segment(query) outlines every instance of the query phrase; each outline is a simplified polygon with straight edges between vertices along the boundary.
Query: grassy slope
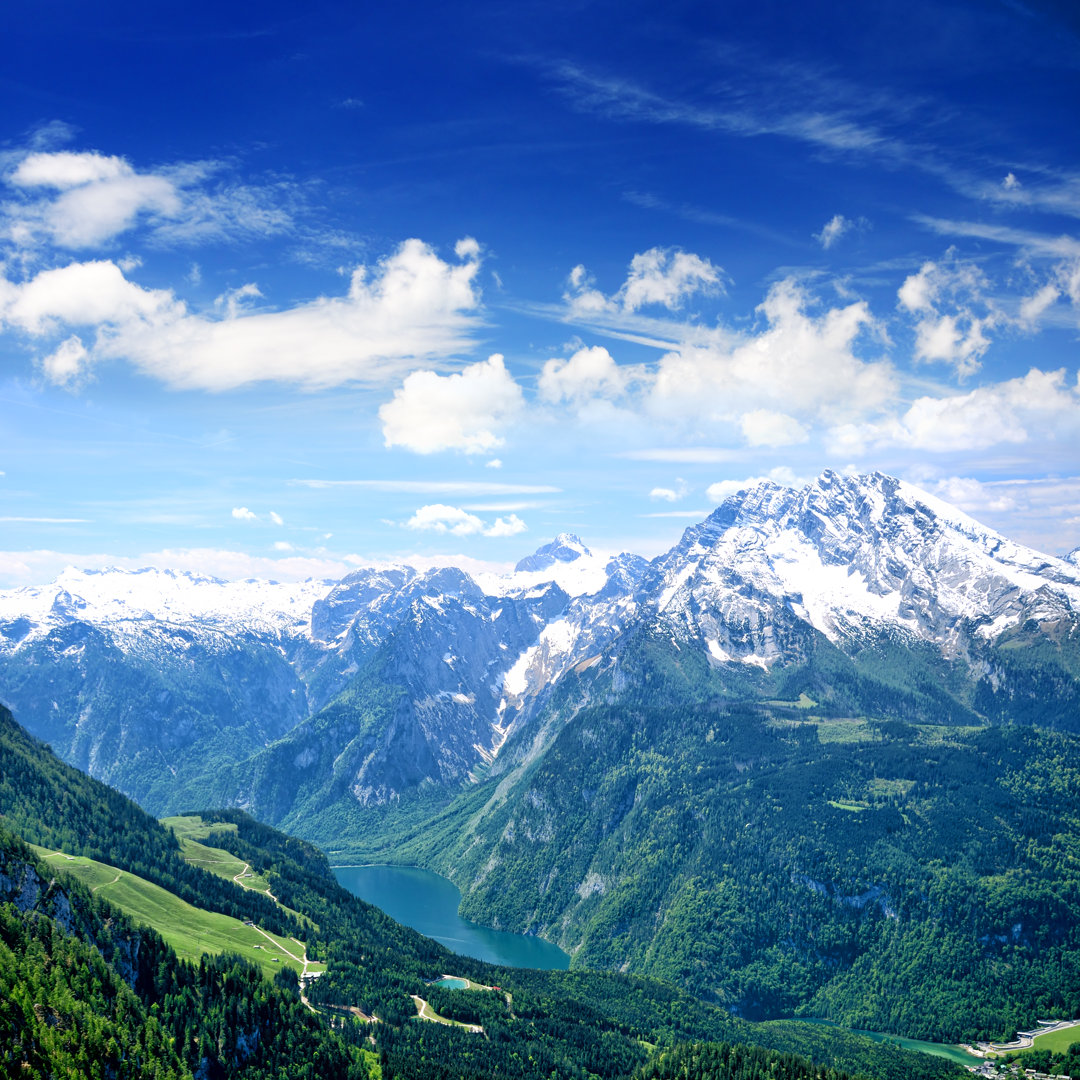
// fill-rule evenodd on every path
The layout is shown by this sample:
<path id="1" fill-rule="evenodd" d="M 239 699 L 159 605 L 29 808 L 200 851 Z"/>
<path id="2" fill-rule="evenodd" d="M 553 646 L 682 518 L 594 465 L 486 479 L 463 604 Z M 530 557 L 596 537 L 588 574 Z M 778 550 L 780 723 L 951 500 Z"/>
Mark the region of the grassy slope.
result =
<path id="1" fill-rule="evenodd" d="M 260 931 L 234 918 L 195 907 L 152 883 L 104 863 L 81 856 L 70 856 L 32 845 L 34 851 L 60 872 L 75 877 L 98 895 L 129 915 L 137 922 L 155 929 L 182 959 L 195 960 L 204 954 L 234 953 L 258 965 L 269 978 L 284 966 L 292 967 L 299 975 L 303 967 L 294 958 L 303 954 L 301 946 L 286 938 Z M 322 969 L 321 965 L 309 964 L 309 971 Z"/>

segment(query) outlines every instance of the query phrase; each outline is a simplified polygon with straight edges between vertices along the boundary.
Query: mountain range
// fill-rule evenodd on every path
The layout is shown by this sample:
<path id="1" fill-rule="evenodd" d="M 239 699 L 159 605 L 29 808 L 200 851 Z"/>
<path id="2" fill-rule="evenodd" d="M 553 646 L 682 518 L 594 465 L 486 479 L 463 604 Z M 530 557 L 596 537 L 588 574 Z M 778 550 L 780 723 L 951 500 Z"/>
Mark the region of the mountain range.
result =
<path id="1" fill-rule="evenodd" d="M 994 1023 L 1066 1002 L 1078 904 L 1061 893 L 1045 838 L 1072 829 L 1070 811 L 1038 768 L 1072 759 L 1080 726 L 1080 564 L 1024 548 L 907 483 L 879 474 L 846 477 L 829 471 L 799 490 L 764 482 L 733 495 L 659 558 L 594 556 L 579 538 L 562 534 L 502 576 L 402 567 L 362 568 L 338 582 L 226 582 L 178 571 L 67 571 L 50 586 L 0 593 L 0 693 L 23 723 L 70 762 L 123 790 L 156 814 L 230 805 L 327 847 L 331 855 L 415 862 L 441 870 L 463 889 L 463 912 L 490 924 L 550 937 L 572 953 L 575 965 L 655 972 L 754 1018 L 809 1009 L 863 1026 L 947 1038 L 964 1029 L 954 1003 L 993 999 Z M 942 986 L 952 1004 L 927 1021 L 907 1006 L 922 992 L 911 971 Z M 890 1002 L 866 997 L 867 985 L 903 960 L 910 984 Z M 1036 882 L 1057 897 L 1034 923 L 1026 907 Z M 970 973 L 989 960 L 1006 965 L 990 983 Z M 935 925 L 951 936 L 935 951 L 924 935 Z M 950 890 L 966 890 L 964 927 Z M 954 949 L 947 979 L 934 965 Z M 1075 780 L 1055 766 L 1064 793 Z"/>

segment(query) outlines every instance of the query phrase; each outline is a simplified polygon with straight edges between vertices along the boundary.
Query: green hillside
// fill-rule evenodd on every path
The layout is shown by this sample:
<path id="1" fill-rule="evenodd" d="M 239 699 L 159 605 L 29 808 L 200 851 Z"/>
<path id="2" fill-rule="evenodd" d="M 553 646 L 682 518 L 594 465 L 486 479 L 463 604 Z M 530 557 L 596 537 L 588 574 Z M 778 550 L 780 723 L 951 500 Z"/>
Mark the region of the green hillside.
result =
<path id="1" fill-rule="evenodd" d="M 916 723 L 839 710 L 822 706 L 817 672 L 788 673 L 769 704 L 741 703 L 719 696 L 703 659 L 646 639 L 619 661 L 623 689 L 599 705 L 580 707 L 571 686 L 552 706 L 554 740 L 544 754 L 438 808 L 418 802 L 384 815 L 379 834 L 358 832 L 362 858 L 422 864 L 451 876 L 463 892 L 462 914 L 485 924 L 546 936 L 571 953 L 574 967 L 627 970 L 659 976 L 754 1019 L 796 1015 L 826 1016 L 846 1026 L 944 1042 L 1008 1036 L 1044 1017 L 1080 1014 L 1080 736 L 1031 727 Z M 904 711 L 907 699 L 900 693 L 886 712 Z M 879 678 L 874 683 L 885 709 L 888 685 Z"/>
<path id="2" fill-rule="evenodd" d="M 801 1077 L 812 1059 L 827 1067 L 882 1080 L 933 1079 L 958 1075 L 954 1065 L 836 1031 L 809 1031 L 802 1025 L 750 1025 L 663 983 L 620 975 L 501 969 L 449 953 L 339 888 L 320 851 L 232 811 L 174 824 L 187 841 L 204 834 L 219 874 L 188 866 L 176 836 L 101 785 L 66 767 L 0 712 L 2 851 L 3 940 L 0 967 L 6 1004 L 0 1008 L 0 1058 L 8 1072 L 44 1077 L 66 1070 L 80 1076 L 243 1077 L 413 1077 L 623 1078 L 647 1066 L 654 1052 L 689 1040 L 761 1044 L 770 1077 Z M 291 927 L 300 922 L 279 905 L 300 912 L 308 955 L 327 969 L 299 996 L 295 973 L 287 967 L 272 974 L 233 954 L 231 908 L 253 901 Z M 6 830 L 17 821 L 38 837 L 66 835 L 71 845 L 103 851 L 102 859 L 61 857 L 53 843 L 37 854 Z M 195 911 L 134 870 L 136 863 L 183 884 L 199 898 Z M 481 985 L 498 984 L 509 996 L 428 986 L 428 980 L 447 970 Z M 220 874 L 234 865 L 225 856 L 240 860 L 265 882 L 279 903 Z M 455 1025 L 419 1021 L 415 995 Z M 120 814 L 117 846 L 110 850 L 109 813 Z M 183 959 L 206 946 L 197 963 Z"/>
<path id="3" fill-rule="evenodd" d="M 324 965 L 303 963 L 304 948 L 301 943 L 260 929 L 232 917 L 193 906 L 157 885 L 104 863 L 81 856 L 70 856 L 30 845 L 42 861 L 61 875 L 74 877 L 88 887 L 91 892 L 126 914 L 137 924 L 154 928 L 181 959 L 197 961 L 203 955 L 236 954 L 257 965 L 271 978 L 284 966 L 298 973 L 325 971 Z"/>

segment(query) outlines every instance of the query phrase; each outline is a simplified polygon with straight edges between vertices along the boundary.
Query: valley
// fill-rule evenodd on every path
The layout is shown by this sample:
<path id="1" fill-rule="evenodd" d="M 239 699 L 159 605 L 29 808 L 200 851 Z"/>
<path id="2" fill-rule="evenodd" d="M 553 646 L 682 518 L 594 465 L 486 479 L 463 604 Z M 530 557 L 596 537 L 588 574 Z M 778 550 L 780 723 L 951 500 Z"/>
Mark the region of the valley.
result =
<path id="1" fill-rule="evenodd" d="M 343 580 L 268 587 L 158 571 L 68 571 L 48 588 L 0 593 L 0 690 L 29 728 L 66 759 L 164 816 L 182 858 L 120 865 L 104 847 L 81 848 L 61 832 L 41 846 L 103 864 L 83 871 L 104 897 L 140 877 L 194 906 L 201 870 L 229 894 L 218 913 L 263 927 L 273 941 L 234 940 L 266 970 L 277 941 L 279 966 L 309 974 L 305 1000 L 395 1022 L 415 1014 L 417 996 L 442 1018 L 486 1028 L 505 1020 L 426 982 L 445 971 L 503 986 L 480 968 L 415 965 L 416 985 L 390 1000 L 348 982 L 356 963 L 327 941 L 308 888 L 291 888 L 259 861 L 261 842 L 306 861 L 304 842 L 321 846 L 349 884 L 349 864 L 397 864 L 405 899 L 429 870 L 452 882 L 446 921 L 423 929 L 459 949 L 458 934 L 511 934 L 511 952 L 470 950 L 485 960 L 657 980 L 741 1025 L 823 1017 L 841 1026 L 940 1044 L 1007 1038 L 1043 1017 L 1080 1015 L 1080 567 L 1017 545 L 914 487 L 880 474 L 849 477 L 827 472 L 800 490 L 765 482 L 732 496 L 657 559 L 593 554 L 577 537 L 561 535 L 501 577 L 448 568 L 361 568 Z"/>
<path id="2" fill-rule="evenodd" d="M 203 833 L 204 846 L 234 855 L 270 881 L 278 902 L 186 862 L 175 834 L 105 787 L 61 763 L 0 710 L 0 816 L 0 987 L 5 995 L 3 1052 L 36 1067 L 80 1069 L 90 1059 L 118 1076 L 156 1075 L 184 1080 L 196 1073 L 307 1079 L 316 1061 L 330 1075 L 359 1080 L 368 1077 L 430 1077 L 433 1067 L 469 1077 L 500 1075 L 628 1078 L 665 1046 L 694 1043 L 705 1054 L 727 1039 L 780 1080 L 812 1075 L 838 1080 L 856 1074 L 890 1080 L 942 1080 L 956 1074 L 952 1065 L 847 1034 L 782 1023 L 751 1025 L 658 981 L 586 972 L 551 972 L 492 966 L 445 950 L 341 890 L 318 850 L 230 810 L 181 823 L 180 831 Z M 251 907 L 256 924 L 271 931 L 284 955 L 302 940 L 326 970 L 301 989 L 295 970 L 264 971 L 237 956 L 208 951 L 186 962 L 148 920 L 157 918 L 167 936 L 204 918 L 175 902 L 132 918 L 100 894 L 130 879 L 136 898 L 159 895 L 145 885 L 147 873 L 197 897 L 199 912 L 226 915 L 238 905 Z M 100 852 L 108 858 L 56 855 L 57 846 Z M 11 831 L 12 825 L 34 841 L 47 863 Z M 56 862 L 76 864 L 75 875 L 55 870 Z M 447 972 L 468 986 L 445 982 Z M 95 881 L 94 893 L 79 876 Z"/>

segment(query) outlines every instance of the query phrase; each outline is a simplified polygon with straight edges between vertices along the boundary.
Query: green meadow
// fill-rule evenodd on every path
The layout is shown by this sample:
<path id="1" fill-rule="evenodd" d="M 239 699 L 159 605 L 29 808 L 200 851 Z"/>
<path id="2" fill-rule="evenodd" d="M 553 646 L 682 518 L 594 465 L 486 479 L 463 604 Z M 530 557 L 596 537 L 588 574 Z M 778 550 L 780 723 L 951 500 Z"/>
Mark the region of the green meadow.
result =
<path id="1" fill-rule="evenodd" d="M 231 917 L 192 906 L 159 886 L 104 863 L 80 856 L 74 857 L 35 846 L 36 853 L 59 871 L 77 878 L 97 895 L 107 900 L 138 922 L 155 929 L 182 959 L 196 960 L 203 954 L 234 953 L 259 966 L 267 976 L 272 976 L 285 965 L 301 974 L 304 947 L 289 939 L 260 930 Z M 323 970 L 323 965 L 308 964 L 309 973 Z"/>
<path id="2" fill-rule="evenodd" d="M 1047 1051 L 1060 1054 L 1065 1053 L 1071 1044 L 1080 1042 L 1080 1025 L 1060 1029 L 1036 1036 L 1033 1040 L 1033 1049 Z"/>

